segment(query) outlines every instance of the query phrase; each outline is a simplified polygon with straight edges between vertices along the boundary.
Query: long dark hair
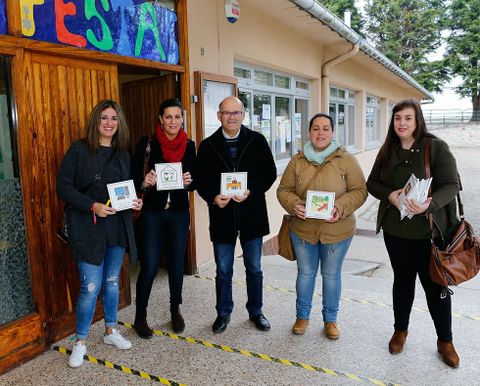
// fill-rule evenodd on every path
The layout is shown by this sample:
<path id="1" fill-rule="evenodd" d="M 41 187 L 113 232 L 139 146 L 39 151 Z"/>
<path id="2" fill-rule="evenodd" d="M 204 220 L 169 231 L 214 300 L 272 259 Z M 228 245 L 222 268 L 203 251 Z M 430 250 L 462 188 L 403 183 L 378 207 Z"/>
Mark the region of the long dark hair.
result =
<path id="1" fill-rule="evenodd" d="M 112 100 L 101 100 L 92 110 L 84 127 L 85 135 L 85 141 L 91 153 L 93 154 L 97 153 L 100 146 L 100 134 L 98 130 L 99 124 L 100 126 L 102 112 L 108 108 L 112 108 L 116 111 L 118 120 L 118 128 L 112 139 L 112 146 L 115 151 L 120 152 L 128 151 L 129 137 L 129 129 L 121 106 L 116 102 Z"/>
<path id="2" fill-rule="evenodd" d="M 404 99 L 395 105 L 393 109 L 389 126 L 385 141 L 378 153 L 377 160 L 382 166 L 387 163 L 395 147 L 400 146 L 400 141 L 394 129 L 394 121 L 396 113 L 407 108 L 412 108 L 415 112 L 415 116 L 416 128 L 413 134 L 415 141 L 419 138 L 425 136 L 430 136 L 434 137 L 434 135 L 428 132 L 420 105 L 415 99 Z"/>

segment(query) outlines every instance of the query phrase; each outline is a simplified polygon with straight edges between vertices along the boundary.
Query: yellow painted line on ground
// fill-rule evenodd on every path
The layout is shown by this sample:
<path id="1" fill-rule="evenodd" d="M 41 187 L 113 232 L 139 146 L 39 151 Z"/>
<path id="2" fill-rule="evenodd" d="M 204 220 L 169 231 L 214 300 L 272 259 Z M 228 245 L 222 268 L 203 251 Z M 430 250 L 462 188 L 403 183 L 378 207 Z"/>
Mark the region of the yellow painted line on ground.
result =
<path id="1" fill-rule="evenodd" d="M 377 305 L 378 306 L 391 308 L 394 307 L 390 304 L 386 304 L 381 302 L 373 301 L 362 299 L 357 299 L 345 297 L 341 296 L 341 301 L 353 302 L 363 304 Z M 262 287 L 269 290 L 292 293 L 295 294 L 296 292 L 295 290 L 286 288 L 274 287 L 266 285 Z M 453 313 L 452 316 L 458 318 L 480 321 L 480 316 L 472 316 L 455 313 Z M 215 278 L 204 276 L 198 275 L 194 275 L 195 278 L 211 281 L 215 281 Z M 428 309 L 417 307 L 413 307 L 413 310 L 422 313 L 428 313 Z M 246 286 L 245 281 L 235 280 L 232 282 L 240 286 Z M 314 293 L 314 296 L 321 297 L 321 294 Z"/>
<path id="2" fill-rule="evenodd" d="M 166 385 L 173 386 L 186 386 L 186 384 L 182 384 L 177 382 L 141 371 L 129 368 L 123 365 L 118 365 L 111 362 L 100 359 L 94 357 L 89 355 L 85 355 L 84 359 L 96 364 L 102 365 L 108 368 L 115 369 L 131 375 L 135 375 L 148 380 L 159 382 Z M 64 354 L 71 355 L 71 350 L 61 346 L 54 346 L 52 349 L 59 352 Z"/>
<path id="3" fill-rule="evenodd" d="M 163 336 L 178 340 L 184 341 L 190 343 L 201 345 L 205 347 L 221 350 L 226 352 L 240 354 L 245 356 L 285 365 L 298 367 L 306 370 L 323 373 L 334 376 L 352 379 L 365 383 L 383 386 L 400 386 L 399 384 L 379 381 L 371 378 L 354 375 L 340 371 L 324 368 L 317 366 L 306 364 L 285 359 L 276 358 L 266 354 L 260 354 L 246 350 L 218 344 L 190 337 L 186 337 L 160 330 L 152 330 L 155 335 Z M 126 322 L 118 321 L 118 324 L 130 329 L 133 328 L 132 324 Z"/>

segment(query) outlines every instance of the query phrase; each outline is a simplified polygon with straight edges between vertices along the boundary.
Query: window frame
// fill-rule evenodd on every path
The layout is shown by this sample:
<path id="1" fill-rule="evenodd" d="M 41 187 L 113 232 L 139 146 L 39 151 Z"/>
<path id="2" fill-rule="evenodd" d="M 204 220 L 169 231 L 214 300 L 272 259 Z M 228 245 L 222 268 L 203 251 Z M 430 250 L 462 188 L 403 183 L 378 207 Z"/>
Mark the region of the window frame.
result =
<path id="1" fill-rule="evenodd" d="M 381 98 L 375 95 L 367 94 L 365 102 L 365 133 L 366 137 L 365 146 L 365 150 L 370 150 L 379 147 L 381 144 L 381 132 L 380 128 L 381 124 Z M 374 135 L 374 139 L 369 139 L 370 130 L 373 130 Z M 370 119 L 369 116 L 370 111 L 368 110 L 373 110 L 373 119 Z M 371 127 L 369 124 L 369 119 L 373 124 Z M 369 102 L 369 100 L 375 100 L 375 103 Z"/>
<path id="2" fill-rule="evenodd" d="M 340 104 L 344 105 L 344 131 L 343 133 L 346 139 L 346 143 L 342 144 L 349 152 L 357 152 L 358 150 L 356 146 L 357 138 L 355 129 L 355 125 L 351 127 L 351 122 L 355 123 L 356 104 L 355 95 L 356 91 L 332 85 L 330 87 L 329 110 L 332 104 L 335 105 L 335 114 L 334 118 L 335 132 L 335 138 L 339 141 L 338 120 L 338 108 Z M 353 108 L 353 114 L 349 114 L 349 107 Z M 349 142 L 350 134 L 353 134 L 353 141 Z M 343 93 L 344 97 L 339 96 L 340 92 Z"/>
<path id="3" fill-rule="evenodd" d="M 258 66 L 235 62 L 234 65 L 234 75 L 238 81 L 238 94 L 249 94 L 250 102 L 250 106 L 245 106 L 247 122 L 253 122 L 254 102 L 254 95 L 258 94 L 270 96 L 270 108 L 271 112 L 270 121 L 270 139 L 267 138 L 271 150 L 277 167 L 278 175 L 282 174 L 292 156 L 299 151 L 295 143 L 295 129 L 294 124 L 296 105 L 296 100 L 303 100 L 307 101 L 307 116 L 309 117 L 311 109 L 311 82 L 304 78 L 299 77 L 295 75 Z M 285 158 L 277 158 L 275 144 L 276 112 L 276 97 L 289 98 L 289 103 L 290 137 L 290 154 Z M 255 71 L 262 71 L 272 74 L 272 85 L 259 84 L 255 82 Z M 288 78 L 288 88 L 275 86 L 277 77 Z M 305 129 L 302 124 L 301 131 L 301 144 L 305 142 L 306 138 L 304 138 Z M 250 77 L 240 77 L 240 72 L 236 69 L 249 73 Z M 301 87 L 297 87 L 297 81 L 307 85 L 307 89 Z M 306 131 L 308 134 L 308 127 Z"/>

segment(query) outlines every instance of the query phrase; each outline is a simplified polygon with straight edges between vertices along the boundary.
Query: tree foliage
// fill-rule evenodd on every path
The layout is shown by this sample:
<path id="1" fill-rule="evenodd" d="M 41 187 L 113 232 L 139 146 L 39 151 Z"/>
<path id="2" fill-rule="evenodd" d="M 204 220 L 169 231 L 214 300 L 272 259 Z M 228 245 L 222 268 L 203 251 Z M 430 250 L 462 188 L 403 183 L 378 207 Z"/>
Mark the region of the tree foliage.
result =
<path id="1" fill-rule="evenodd" d="M 438 49 L 442 42 L 441 33 L 446 23 L 446 9 L 444 0 L 369 0 L 365 9 L 367 15 L 366 32 L 368 37 L 379 50 L 406 72 L 412 76 L 429 91 L 440 92 L 442 84 L 448 79 L 448 71 L 443 60 L 429 61 L 427 57 Z"/>
<path id="2" fill-rule="evenodd" d="M 321 4 L 336 16 L 342 20 L 344 19 L 344 14 L 346 10 L 351 11 L 351 28 L 362 36 L 363 36 L 363 26 L 364 22 L 361 14 L 355 4 L 355 0 L 322 0 Z"/>
<path id="3" fill-rule="evenodd" d="M 480 121 L 480 18 L 480 0 L 452 0 L 449 9 L 449 14 L 448 27 L 450 31 L 450 35 L 447 39 L 447 48 L 446 59 L 453 74 L 462 78 L 462 84 L 456 90 L 459 95 L 471 98 L 476 120 Z"/>

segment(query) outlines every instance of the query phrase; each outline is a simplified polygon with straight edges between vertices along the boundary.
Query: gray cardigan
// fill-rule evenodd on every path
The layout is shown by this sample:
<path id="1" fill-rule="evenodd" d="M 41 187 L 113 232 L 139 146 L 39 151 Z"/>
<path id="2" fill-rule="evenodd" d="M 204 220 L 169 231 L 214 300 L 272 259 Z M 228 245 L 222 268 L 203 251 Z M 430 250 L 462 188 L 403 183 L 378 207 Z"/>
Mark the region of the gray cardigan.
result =
<path id="1" fill-rule="evenodd" d="M 91 154 L 85 142 L 81 140 L 72 143 L 65 155 L 58 170 L 56 187 L 58 196 L 66 203 L 67 207 L 65 213 L 68 226 L 69 238 L 68 243 L 73 255 L 78 259 L 87 263 L 97 265 L 101 264 L 106 253 L 108 231 L 106 218 L 96 217 L 96 224 L 94 224 L 93 215 L 90 209 L 94 202 L 106 202 L 108 194 L 105 184 L 131 179 L 130 166 L 130 158 L 128 153 L 116 154 L 105 169 L 102 178 L 93 185 L 87 192 L 83 193 L 80 190 L 95 181 L 95 176 L 102 171 L 108 159 L 99 154 Z M 117 211 L 116 216 L 120 216 L 126 231 L 127 248 L 132 260 L 136 260 L 136 249 L 131 210 Z"/>

